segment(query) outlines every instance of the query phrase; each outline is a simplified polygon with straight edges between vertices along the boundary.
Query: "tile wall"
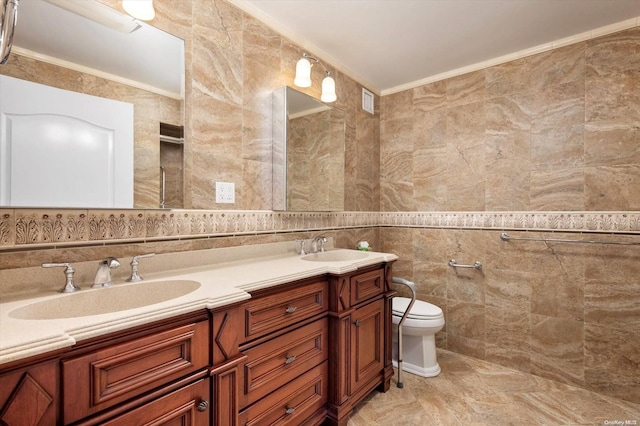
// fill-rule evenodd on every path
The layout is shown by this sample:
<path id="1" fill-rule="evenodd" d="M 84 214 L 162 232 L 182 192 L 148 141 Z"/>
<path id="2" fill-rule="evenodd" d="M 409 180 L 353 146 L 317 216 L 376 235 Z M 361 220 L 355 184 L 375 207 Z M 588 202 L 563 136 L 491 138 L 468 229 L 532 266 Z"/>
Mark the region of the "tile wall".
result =
<path id="1" fill-rule="evenodd" d="M 338 107 L 346 112 L 345 205 L 343 213 L 271 213 L 270 116 L 267 100 L 272 90 L 290 83 L 301 48 L 223 0 L 155 0 L 157 17 L 153 25 L 186 39 L 185 206 L 198 210 L 172 211 L 142 210 L 114 211 L 0 209 L 0 269 L 8 273 L 52 261 L 89 261 L 109 255 L 128 256 L 151 251 L 167 252 L 278 241 L 329 233 L 341 248 L 367 238 L 376 249 L 398 253 L 397 273 L 417 281 L 421 297 L 441 305 L 447 314 L 447 329 L 437 337 L 439 346 L 638 402 L 640 398 L 640 350 L 639 249 L 630 247 L 589 246 L 499 241 L 498 231 L 574 232 L 591 238 L 637 239 L 640 203 L 640 105 L 638 28 L 577 44 L 382 98 L 381 114 L 373 116 L 360 110 L 360 84 L 337 71 Z M 211 205 L 211 186 L 217 180 L 237 182 L 237 211 L 222 211 Z M 460 262 L 479 260 L 485 264 L 482 271 L 451 270 L 445 263 L 453 256 Z M 321 74 L 315 75 L 309 93 L 319 98 Z M 117 0 L 101 0 L 119 9 Z M 1 294 L 12 291 L 4 282 Z"/>
<path id="2" fill-rule="evenodd" d="M 576 220 L 594 220 L 593 210 L 616 211 L 633 218 L 640 208 L 640 27 L 623 31 L 383 97 L 381 111 L 381 206 L 383 221 L 395 226 L 382 230 L 383 249 L 400 255 L 395 273 L 416 280 L 421 297 L 442 307 L 446 314 L 446 329 L 438 335 L 438 344 L 448 349 L 640 403 L 640 323 L 640 246 L 589 245 L 533 242 L 503 242 L 491 227 L 497 222 L 534 231 L 530 236 L 558 236 L 540 232 L 535 218 L 547 217 L 556 230 L 572 231 Z M 561 234 L 560 238 L 602 239 L 639 242 L 638 236 Z M 461 229 L 432 229 L 443 211 L 454 217 Z M 462 263 L 483 262 L 483 270 L 453 269 L 446 264 L 451 257 Z M 555 210 L 574 211 L 566 215 L 549 213 Z"/>

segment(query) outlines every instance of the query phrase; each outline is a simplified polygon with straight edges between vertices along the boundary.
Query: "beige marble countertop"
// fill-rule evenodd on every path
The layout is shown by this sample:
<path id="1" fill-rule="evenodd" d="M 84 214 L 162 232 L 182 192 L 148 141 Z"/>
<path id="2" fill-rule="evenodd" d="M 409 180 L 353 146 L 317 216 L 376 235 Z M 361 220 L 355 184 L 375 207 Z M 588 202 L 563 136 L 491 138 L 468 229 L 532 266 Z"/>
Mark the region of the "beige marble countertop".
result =
<path id="1" fill-rule="evenodd" d="M 200 258 L 174 262 L 188 267 L 145 273 L 143 284 L 171 280 L 188 280 L 200 282 L 200 287 L 190 293 L 170 300 L 141 307 L 102 314 L 68 318 L 44 319 L 18 319 L 13 311 L 38 302 L 64 299 L 85 292 L 93 292 L 97 295 L 113 287 L 93 289 L 85 288 L 76 293 L 66 294 L 49 291 L 32 294 L 28 297 L 0 303 L 0 364 L 72 346 L 79 341 L 139 325 L 203 309 L 212 309 L 251 298 L 248 292 L 255 290 L 327 273 L 342 274 L 354 271 L 365 266 L 396 260 L 397 256 L 388 253 L 362 252 L 367 255 L 355 260 L 321 262 L 304 260 L 291 249 L 290 242 L 283 251 L 281 242 L 244 248 L 214 249 L 197 254 Z M 114 286 L 136 286 L 140 283 L 128 283 L 114 278 Z M 167 262 L 166 254 L 152 258 L 159 265 Z M 342 248 L 330 251 L 347 251 Z M 211 261 L 212 256 L 218 261 Z"/>

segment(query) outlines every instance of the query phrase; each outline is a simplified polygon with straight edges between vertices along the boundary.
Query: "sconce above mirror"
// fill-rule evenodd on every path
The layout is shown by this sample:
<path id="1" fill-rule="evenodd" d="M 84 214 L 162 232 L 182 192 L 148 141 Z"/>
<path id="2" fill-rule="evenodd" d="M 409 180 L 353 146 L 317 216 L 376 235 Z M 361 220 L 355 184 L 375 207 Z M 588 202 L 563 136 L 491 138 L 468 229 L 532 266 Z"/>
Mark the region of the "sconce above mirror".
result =
<path id="1" fill-rule="evenodd" d="M 304 211 L 344 211 L 345 129 L 345 115 L 343 111 L 331 107 L 288 86 L 273 92 L 273 210 Z"/>

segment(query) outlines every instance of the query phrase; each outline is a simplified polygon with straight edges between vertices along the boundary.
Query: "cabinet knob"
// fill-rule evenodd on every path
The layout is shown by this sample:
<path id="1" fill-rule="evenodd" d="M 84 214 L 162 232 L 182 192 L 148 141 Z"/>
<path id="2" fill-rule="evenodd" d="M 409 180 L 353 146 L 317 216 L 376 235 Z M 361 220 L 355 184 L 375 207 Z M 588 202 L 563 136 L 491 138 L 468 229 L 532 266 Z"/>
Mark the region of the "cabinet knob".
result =
<path id="1" fill-rule="evenodd" d="M 294 407 L 287 407 L 285 411 L 286 414 L 291 414 L 295 412 L 296 408 Z"/>
<path id="2" fill-rule="evenodd" d="M 295 355 L 291 355 L 293 356 L 288 356 L 285 361 L 286 366 L 287 365 L 293 363 L 295 361 L 296 357 Z"/>
<path id="3" fill-rule="evenodd" d="M 297 307 L 295 306 L 288 306 L 285 310 L 286 313 L 292 313 L 296 311 Z"/>
<path id="4" fill-rule="evenodd" d="M 360 320 L 356 320 L 354 323 L 354 324 L 356 327 L 360 327 L 361 323 Z"/>
<path id="5" fill-rule="evenodd" d="M 201 399 L 196 408 L 198 410 L 196 411 L 202 412 L 206 411 L 208 409 L 209 405 L 208 401 Z"/>

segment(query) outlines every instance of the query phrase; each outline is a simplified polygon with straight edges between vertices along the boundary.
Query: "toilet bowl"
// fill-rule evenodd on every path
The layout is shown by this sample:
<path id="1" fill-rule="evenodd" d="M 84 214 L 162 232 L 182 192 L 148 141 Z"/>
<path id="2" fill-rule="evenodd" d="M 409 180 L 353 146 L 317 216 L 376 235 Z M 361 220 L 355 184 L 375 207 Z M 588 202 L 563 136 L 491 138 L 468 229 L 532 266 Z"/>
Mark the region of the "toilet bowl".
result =
<path id="1" fill-rule="evenodd" d="M 433 377 L 438 375 L 441 370 L 436 358 L 435 334 L 442 329 L 445 323 L 443 312 L 438 306 L 420 300 L 416 300 L 402 326 L 402 367 L 403 371 L 425 377 Z M 398 348 L 398 325 L 412 299 L 401 297 L 394 297 L 392 304 L 393 336 L 393 363 L 397 368 Z"/>

